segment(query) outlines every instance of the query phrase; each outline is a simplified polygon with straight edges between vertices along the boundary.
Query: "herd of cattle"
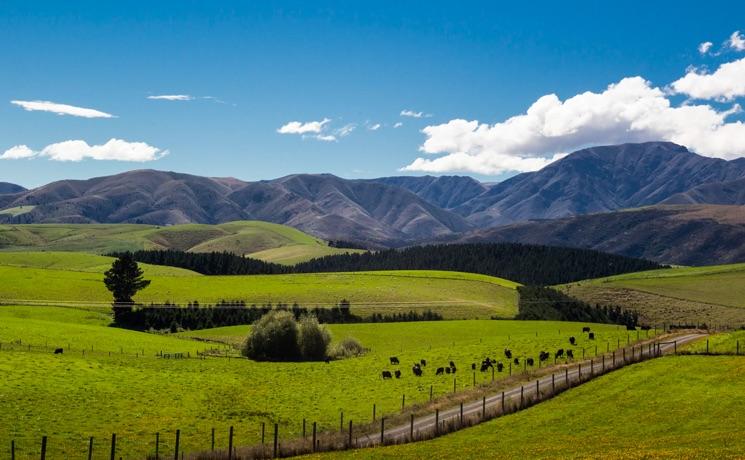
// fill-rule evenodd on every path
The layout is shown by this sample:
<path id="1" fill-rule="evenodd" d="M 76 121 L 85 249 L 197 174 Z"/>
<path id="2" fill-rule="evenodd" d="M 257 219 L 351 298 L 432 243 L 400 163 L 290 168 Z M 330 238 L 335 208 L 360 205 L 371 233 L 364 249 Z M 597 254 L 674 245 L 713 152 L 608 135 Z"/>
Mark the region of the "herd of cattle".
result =
<path id="1" fill-rule="evenodd" d="M 499 372 L 503 372 L 505 365 L 502 361 L 498 361 L 494 358 L 486 357 L 481 362 L 479 367 L 476 363 L 471 363 L 471 369 L 474 371 L 479 368 L 480 372 L 486 372 L 490 370 Z M 436 376 L 448 374 L 455 374 L 457 370 L 455 363 L 451 360 L 447 366 L 437 367 L 435 371 Z M 554 359 L 565 359 L 569 360 L 574 359 L 573 350 L 560 348 L 553 353 Z M 421 377 L 424 373 L 423 369 L 428 365 L 426 359 L 422 359 L 412 366 L 412 373 L 417 377 Z M 504 355 L 509 365 L 519 366 L 521 363 L 520 357 L 513 356 L 512 350 L 505 348 Z M 383 370 L 381 374 L 383 380 L 395 378 L 400 380 L 402 373 L 399 369 L 392 372 L 388 370 Z M 538 356 L 539 364 L 544 363 L 550 359 L 552 353 L 545 351 L 541 351 Z M 588 340 L 595 340 L 595 335 L 589 327 L 583 327 L 582 333 L 587 333 Z M 532 367 L 536 364 L 534 358 L 526 358 L 522 361 L 525 367 Z M 399 357 L 389 357 L 390 365 L 400 365 Z M 576 346 L 577 342 L 576 337 L 571 336 L 568 341 L 572 346 Z"/>

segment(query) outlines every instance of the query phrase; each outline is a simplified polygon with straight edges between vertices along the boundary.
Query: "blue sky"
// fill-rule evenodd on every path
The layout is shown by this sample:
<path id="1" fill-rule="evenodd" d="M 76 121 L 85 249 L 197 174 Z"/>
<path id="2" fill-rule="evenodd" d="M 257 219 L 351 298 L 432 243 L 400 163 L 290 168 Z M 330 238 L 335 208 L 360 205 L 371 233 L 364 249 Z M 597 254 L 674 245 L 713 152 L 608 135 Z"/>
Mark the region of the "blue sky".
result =
<path id="1" fill-rule="evenodd" d="M 30 157 L 0 160 L 0 180 L 32 186 L 63 178 L 84 178 L 144 167 L 212 176 L 233 176 L 247 180 L 267 179 L 298 172 L 328 172 L 349 178 L 409 174 L 469 174 L 483 180 L 500 180 L 517 172 L 536 169 L 579 146 L 660 137 L 685 143 L 700 153 L 729 159 L 744 155 L 740 103 L 739 64 L 745 57 L 733 33 L 745 30 L 745 4 L 734 2 L 580 2 L 564 3 L 430 2 L 34 2 L 1 1 L 0 17 L 0 154 L 20 145 L 14 155 Z M 540 97 L 555 93 L 558 100 L 541 100 L 553 108 L 537 136 L 529 117 L 504 125 L 510 117 L 522 116 Z M 91 118 L 28 109 L 34 100 L 91 109 L 112 116 Z M 665 102 L 683 110 L 639 116 L 617 123 L 618 114 Z M 570 106 L 565 99 L 591 91 L 600 99 L 579 99 Z M 303 134 L 277 132 L 291 121 L 302 128 Z M 164 95 L 189 95 L 192 100 L 147 99 Z M 423 113 L 420 118 L 400 115 L 403 110 Z M 132 157 L 157 159 L 143 162 L 119 161 Z M 713 45 L 703 54 L 697 48 L 708 40 Z M 669 86 L 691 73 L 690 77 L 670 91 Z M 619 91 L 603 94 L 614 83 Z M 734 65 L 717 74 L 722 63 Z M 586 121 L 586 114 L 606 105 Z M 620 81 L 639 75 L 643 81 Z M 702 128 L 700 120 L 714 120 Z"/>

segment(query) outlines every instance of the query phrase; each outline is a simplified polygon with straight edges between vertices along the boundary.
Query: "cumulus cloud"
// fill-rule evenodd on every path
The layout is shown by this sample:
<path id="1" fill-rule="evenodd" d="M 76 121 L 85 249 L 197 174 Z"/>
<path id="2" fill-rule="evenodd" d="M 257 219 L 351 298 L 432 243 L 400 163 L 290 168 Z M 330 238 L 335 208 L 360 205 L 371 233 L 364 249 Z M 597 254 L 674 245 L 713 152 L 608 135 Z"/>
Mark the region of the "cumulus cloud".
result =
<path id="1" fill-rule="evenodd" d="M 331 120 L 327 118 L 322 119 L 324 120 L 318 121 L 303 122 L 295 121 L 289 122 L 277 129 L 277 132 L 281 134 L 297 134 L 320 133 Z"/>
<path id="2" fill-rule="evenodd" d="M 90 145 L 82 140 L 69 140 L 48 145 L 39 151 L 34 151 L 25 145 L 15 146 L 5 152 L 0 159 L 17 159 L 37 157 L 46 157 L 53 161 L 78 162 L 86 159 L 137 162 L 145 162 L 159 159 L 168 154 L 168 150 L 163 150 L 143 142 L 129 142 L 124 140 L 112 138 L 104 144 L 98 145 Z"/>
<path id="3" fill-rule="evenodd" d="M 403 126 L 403 123 L 401 122 L 396 122 L 393 126 L 393 128 L 399 128 Z"/>
<path id="4" fill-rule="evenodd" d="M 585 92 L 562 101 L 553 93 L 537 99 L 524 113 L 494 124 L 481 123 L 476 120 L 455 119 L 443 124 L 428 126 L 421 130 L 427 138 L 420 148 L 424 154 L 441 156 L 434 158 L 418 158 L 402 170 L 443 173 L 442 172 L 462 171 L 488 175 L 495 175 L 510 171 L 524 172 L 537 170 L 562 157 L 564 152 L 569 152 L 591 145 L 665 140 L 682 144 L 703 155 L 728 159 L 745 156 L 745 126 L 741 121 L 728 122 L 727 118 L 739 111 L 739 106 L 721 111 L 709 105 L 673 105 L 665 92 L 640 77 L 629 77 L 610 85 L 602 92 Z"/>
<path id="5" fill-rule="evenodd" d="M 1 155 L 0 154 L 0 159 L 7 160 L 20 159 L 31 158 L 37 154 L 26 145 L 16 145 L 7 150 Z"/>
<path id="6" fill-rule="evenodd" d="M 400 112 L 400 116 L 404 117 L 419 118 L 427 118 L 432 116 L 431 114 L 427 114 L 423 112 L 419 111 L 420 112 L 409 110 L 403 110 Z"/>
<path id="7" fill-rule="evenodd" d="M 380 123 L 376 123 L 368 126 L 368 130 L 372 131 L 376 131 L 380 129 L 382 125 Z"/>
<path id="8" fill-rule="evenodd" d="M 695 99 L 710 99 L 722 101 L 727 101 L 745 95 L 745 58 L 738 60 L 721 64 L 715 72 L 709 73 L 695 69 L 689 70 L 685 76 L 670 85 L 674 93 L 683 94 Z"/>
<path id="9" fill-rule="evenodd" d="M 348 124 L 347 124 L 340 128 L 335 131 L 335 134 L 339 137 L 345 137 L 352 133 L 356 128 L 356 124 L 352 123 Z"/>
<path id="10" fill-rule="evenodd" d="M 731 48 L 738 51 L 745 51 L 745 36 L 738 31 L 734 31 L 727 42 L 727 45 Z"/>
<path id="11" fill-rule="evenodd" d="M 713 43 L 709 41 L 701 43 L 698 47 L 698 50 L 700 54 L 707 54 L 711 49 L 713 45 Z"/>
<path id="12" fill-rule="evenodd" d="M 43 101 L 37 100 L 33 101 L 13 100 L 10 103 L 21 107 L 27 111 L 41 111 L 55 113 L 59 115 L 68 115 L 86 118 L 113 118 L 114 115 L 93 109 L 74 106 L 65 104 L 61 104 L 49 101 Z"/>
<path id="13" fill-rule="evenodd" d="M 328 134 L 330 135 L 317 134 L 319 135 L 311 136 L 311 137 L 317 140 L 323 141 L 326 142 L 333 142 L 337 141 L 337 137 L 333 135 Z"/>
<path id="14" fill-rule="evenodd" d="M 190 95 L 176 94 L 172 95 L 153 95 L 147 96 L 147 99 L 154 100 L 179 101 L 190 101 L 194 99 L 194 97 Z"/>

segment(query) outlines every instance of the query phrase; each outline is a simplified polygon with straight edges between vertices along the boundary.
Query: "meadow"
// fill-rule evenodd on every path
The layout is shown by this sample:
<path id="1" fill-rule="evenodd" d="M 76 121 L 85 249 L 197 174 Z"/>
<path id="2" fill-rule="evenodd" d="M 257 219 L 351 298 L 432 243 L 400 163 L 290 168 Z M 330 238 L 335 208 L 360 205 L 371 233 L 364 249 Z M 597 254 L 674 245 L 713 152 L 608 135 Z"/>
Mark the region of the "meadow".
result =
<path id="1" fill-rule="evenodd" d="M 572 283 L 559 287 L 566 292 L 589 303 L 620 304 L 640 312 L 643 319 L 651 323 L 680 322 L 713 324 L 740 325 L 745 324 L 745 263 L 702 267 L 684 267 L 633 273 Z"/>
<path id="2" fill-rule="evenodd" d="M 162 227 L 158 226 L 131 224 L 50 224 L 0 225 L 0 251 L 56 251 L 87 252 L 101 254 L 119 251 L 149 249 L 172 249 L 196 252 L 231 252 L 241 255 L 246 255 L 270 262 L 292 264 L 318 257 L 359 251 L 329 247 L 326 242 L 291 227 L 259 221 L 237 221 L 218 225 L 188 224 Z M 1 212 L 17 214 L 23 210 L 10 209 Z"/>
<path id="3" fill-rule="evenodd" d="M 225 276 L 203 276 L 187 270 L 170 267 L 143 265 L 146 278 L 152 281 L 151 285 L 136 295 L 134 300 L 144 303 L 163 303 L 167 301 L 183 304 L 196 300 L 202 304 L 215 303 L 221 300 L 244 300 L 249 304 L 283 303 L 328 307 L 336 304 L 343 299 L 350 300 L 355 314 L 368 315 L 374 312 L 383 314 L 431 309 L 440 312 L 447 318 L 487 318 L 494 316 L 509 318 L 517 313 L 517 283 L 484 275 L 436 271 L 390 271 L 277 275 Z M 113 258 L 81 253 L 0 253 L 0 279 L 5 280 L 0 294 L 0 302 L 11 303 L 28 302 L 57 304 L 104 305 L 112 300 L 103 283 L 103 273 L 111 264 Z"/>
<path id="4" fill-rule="evenodd" d="M 741 415 L 745 410 L 745 388 L 741 384 L 745 375 L 745 357 L 670 356 L 635 365 L 611 373 L 564 393 L 553 399 L 523 411 L 429 441 L 388 447 L 319 455 L 311 458 L 466 459 L 498 458 L 509 459 L 601 458 L 606 459 L 650 458 L 689 459 L 714 458 L 741 458 L 745 447 L 745 419 Z"/>
<path id="5" fill-rule="evenodd" d="M 486 357 L 502 358 L 502 350 L 510 347 L 517 356 L 536 356 L 541 349 L 571 348 L 566 338 L 572 334 L 579 339 L 574 353 L 580 357 L 582 347 L 590 357 L 598 345 L 601 351 L 636 338 L 624 329 L 610 325 L 592 325 L 597 340 L 590 341 L 581 333 L 582 323 L 510 321 L 448 321 L 409 323 L 329 325 L 334 341 L 354 336 L 371 350 L 362 357 L 326 363 L 261 363 L 239 358 L 162 359 L 155 356 L 162 351 L 194 354 L 206 348 L 219 348 L 234 357 L 229 345 L 240 343 L 248 331 L 248 325 L 168 335 L 159 335 L 110 328 L 106 311 L 56 307 L 0 307 L 0 369 L 5 377 L 0 383 L 0 393 L 6 402 L 0 416 L 0 445 L 7 446 L 12 438 L 25 454 L 37 449 L 41 436 L 50 435 L 49 448 L 53 458 L 83 453 L 89 436 L 105 441 L 116 431 L 123 456 L 143 455 L 152 452 L 155 432 L 160 432 L 164 441 L 161 454 L 172 444 L 174 430 L 181 429 L 183 446 L 188 450 L 208 447 L 211 427 L 218 431 L 218 446 L 225 446 L 228 426 L 235 426 L 237 443 L 243 445 L 258 442 L 260 422 L 279 423 L 282 436 L 299 436 L 303 418 L 318 422 L 323 430 L 338 426 L 340 414 L 359 423 L 370 422 L 374 403 L 378 416 L 400 412 L 403 394 L 406 406 L 428 402 L 431 385 L 435 399 L 453 392 L 453 376 L 435 376 L 433 367 L 446 365 L 452 359 L 459 367 L 455 384 L 458 391 L 474 388 L 470 364 Z M 401 360 L 402 378 L 382 382 L 380 371 L 397 369 L 388 362 L 391 355 Z M 429 361 L 423 377 L 415 378 L 410 371 L 411 363 L 422 359 Z M 491 374 L 476 372 L 476 386 L 491 383 Z M 67 348 L 62 355 L 51 354 L 52 347 Z M 26 348 L 26 344 L 48 346 L 46 350 Z M 497 381 L 508 376 L 506 372 L 496 374 Z M 8 345 L 21 339 L 22 345 Z"/>

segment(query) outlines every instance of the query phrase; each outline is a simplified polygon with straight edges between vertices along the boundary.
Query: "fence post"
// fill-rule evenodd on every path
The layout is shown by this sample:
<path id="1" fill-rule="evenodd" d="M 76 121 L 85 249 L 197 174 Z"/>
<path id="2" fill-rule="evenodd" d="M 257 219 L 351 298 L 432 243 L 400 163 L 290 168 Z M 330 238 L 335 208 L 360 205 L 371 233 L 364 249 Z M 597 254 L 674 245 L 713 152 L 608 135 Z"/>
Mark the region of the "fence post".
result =
<path id="1" fill-rule="evenodd" d="M 674 341 L 674 354 L 677 355 L 677 341 L 678 340 Z"/>
<path id="2" fill-rule="evenodd" d="M 453 393 L 457 392 L 456 391 L 456 379 L 454 376 L 453 383 Z"/>
<path id="3" fill-rule="evenodd" d="M 215 430 L 214 426 L 211 430 L 211 451 L 214 452 L 215 442 Z"/>
<path id="4" fill-rule="evenodd" d="M 180 437 L 180 431 L 178 428 L 176 431 L 175 450 L 174 460 L 178 460 L 179 458 Z"/>
<path id="5" fill-rule="evenodd" d="M 463 402 L 461 402 L 460 405 L 460 424 L 462 427 L 463 423 L 464 416 L 463 409 Z"/>
<path id="6" fill-rule="evenodd" d="M 436 409 L 435 414 L 435 434 L 436 436 L 439 435 L 439 409 Z"/>
<path id="7" fill-rule="evenodd" d="M 348 447 L 350 448 L 352 447 L 353 431 L 353 424 L 352 420 L 349 420 L 348 437 Z"/>
<path id="8" fill-rule="evenodd" d="M 482 419 L 486 419 L 486 398 L 485 395 L 482 399 Z"/>
<path id="9" fill-rule="evenodd" d="M 501 395 L 501 401 L 502 415 L 506 414 L 505 413 L 505 392 L 503 391 Z"/>
<path id="10" fill-rule="evenodd" d="M 43 436 L 42 438 L 41 449 L 41 460 L 45 460 L 46 456 L 47 436 Z"/>
<path id="11" fill-rule="evenodd" d="M 159 458 L 159 432 L 156 432 L 155 451 L 155 459 L 158 460 Z M 90 456 L 89 455 L 89 460 L 90 460 Z"/>
<path id="12" fill-rule="evenodd" d="M 116 434 L 112 433 L 111 443 L 110 460 L 115 460 L 116 452 Z"/>
<path id="13" fill-rule="evenodd" d="M 509 364 L 509 376 L 513 375 L 512 374 L 512 362 L 510 359 Z"/>
<path id="14" fill-rule="evenodd" d="M 536 382 L 536 394 L 537 398 L 540 398 L 540 392 L 539 383 L 539 379 L 537 379 Z"/>
<path id="15" fill-rule="evenodd" d="M 570 385 L 569 376 L 568 368 L 569 367 L 565 368 L 565 383 L 567 387 L 567 389 Z"/>
<path id="16" fill-rule="evenodd" d="M 474 369 L 473 374 L 473 385 L 475 388 L 476 384 L 476 373 Z"/>
<path id="17" fill-rule="evenodd" d="M 278 450 L 278 423 L 275 423 L 274 426 L 273 448 L 273 458 L 277 458 Z"/>
<path id="18" fill-rule="evenodd" d="M 381 439 L 380 441 L 381 445 L 384 445 L 384 437 L 385 421 L 385 417 L 381 417 Z"/>
<path id="19" fill-rule="evenodd" d="M 491 368 L 492 377 L 491 380 L 493 384 L 495 377 L 495 370 L 493 366 Z M 475 370 L 474 372 L 474 379 L 475 377 Z"/>
<path id="20" fill-rule="evenodd" d="M 410 414 L 410 440 L 413 441 L 414 439 L 414 413 Z"/>
<path id="21" fill-rule="evenodd" d="M 15 460 L 15 441 L 13 440 L 11 440 L 11 460 Z"/>
<path id="22" fill-rule="evenodd" d="M 706 346 L 706 354 L 709 354 L 709 340 L 707 337 Z"/>
<path id="23" fill-rule="evenodd" d="M 228 452 L 228 459 L 231 460 L 233 459 L 233 439 L 234 427 L 230 425 L 229 429 L 229 433 Z"/>
<path id="24" fill-rule="evenodd" d="M 556 374 L 552 373 L 552 394 L 555 393 L 555 375 Z"/>
<path id="25" fill-rule="evenodd" d="M 344 418 L 343 411 L 341 411 L 340 414 L 340 433 L 343 433 Z"/>
<path id="26" fill-rule="evenodd" d="M 402 394 L 402 403 L 401 410 L 404 411 L 405 407 L 405 394 Z"/>
<path id="27" fill-rule="evenodd" d="M 375 422 L 376 418 L 376 405 L 374 402 L 373 407 L 373 415 L 372 413 L 373 417 L 371 418 L 373 418 L 373 422 Z"/>
<path id="28" fill-rule="evenodd" d="M 317 422 L 313 422 L 312 433 L 312 442 L 313 444 L 312 448 L 312 452 L 315 452 L 316 450 L 317 429 Z"/>
<path id="29" fill-rule="evenodd" d="M 594 359 L 595 358 L 591 359 L 591 373 L 590 371 L 591 378 L 594 374 Z"/>
<path id="30" fill-rule="evenodd" d="M 603 355 L 602 358 L 602 373 L 605 373 L 605 355 Z"/>
<path id="31" fill-rule="evenodd" d="M 520 398 L 520 408 L 522 409 L 524 401 L 524 386 L 521 385 Z"/>

